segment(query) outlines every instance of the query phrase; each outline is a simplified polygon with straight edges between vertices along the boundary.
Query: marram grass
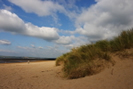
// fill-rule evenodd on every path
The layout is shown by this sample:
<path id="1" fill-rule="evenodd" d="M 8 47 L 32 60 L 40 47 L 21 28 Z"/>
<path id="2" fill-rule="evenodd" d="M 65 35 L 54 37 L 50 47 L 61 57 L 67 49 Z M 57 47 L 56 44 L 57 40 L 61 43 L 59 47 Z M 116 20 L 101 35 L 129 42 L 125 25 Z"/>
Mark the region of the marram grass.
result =
<path id="1" fill-rule="evenodd" d="M 99 41 L 94 44 L 83 45 L 79 47 L 75 48 L 72 49 L 71 52 L 64 54 L 56 59 L 56 66 L 63 65 L 63 71 L 66 77 L 71 79 L 76 78 L 83 77 L 88 75 L 92 75 L 97 73 L 104 69 L 104 67 L 108 66 L 108 64 L 113 64 L 113 62 L 110 54 L 116 52 L 121 51 L 125 49 L 128 49 L 133 47 L 133 29 L 130 30 L 121 32 L 121 33 L 117 38 L 116 36 L 113 40 L 107 41 L 108 40 L 103 40 Z"/>

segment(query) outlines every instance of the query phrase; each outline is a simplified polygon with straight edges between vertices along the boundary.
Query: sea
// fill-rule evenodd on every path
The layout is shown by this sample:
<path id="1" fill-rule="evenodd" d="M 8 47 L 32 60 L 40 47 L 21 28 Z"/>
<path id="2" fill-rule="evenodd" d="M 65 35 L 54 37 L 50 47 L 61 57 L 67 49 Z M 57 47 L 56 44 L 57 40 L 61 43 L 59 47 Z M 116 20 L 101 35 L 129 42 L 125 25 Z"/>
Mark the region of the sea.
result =
<path id="1" fill-rule="evenodd" d="M 27 61 L 32 62 L 42 61 L 55 60 L 55 58 L 50 58 L 48 59 L 0 59 L 0 63 L 16 63 L 29 62 Z"/>
<path id="2" fill-rule="evenodd" d="M 15 63 L 26 62 L 31 61 L 29 62 L 40 61 L 47 61 L 45 60 L 1 60 L 0 58 L 0 63 Z"/>

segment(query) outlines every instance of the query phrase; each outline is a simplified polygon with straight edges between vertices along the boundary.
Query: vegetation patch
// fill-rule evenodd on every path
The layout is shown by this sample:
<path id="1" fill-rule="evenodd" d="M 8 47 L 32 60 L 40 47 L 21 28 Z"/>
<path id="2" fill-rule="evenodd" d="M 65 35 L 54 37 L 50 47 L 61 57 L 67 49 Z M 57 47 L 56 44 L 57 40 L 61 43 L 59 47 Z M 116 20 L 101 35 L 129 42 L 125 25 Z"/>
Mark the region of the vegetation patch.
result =
<path id="1" fill-rule="evenodd" d="M 65 77 L 72 79 L 82 77 L 89 75 L 92 75 L 98 73 L 106 67 L 110 65 L 110 64 L 114 65 L 114 62 L 111 56 L 112 53 L 116 53 L 120 55 L 120 57 L 126 57 L 133 54 L 123 50 L 129 49 L 133 47 L 133 29 L 130 30 L 126 31 L 124 31 L 117 37 L 109 41 L 107 40 L 103 40 L 99 41 L 94 44 L 83 45 L 79 47 L 75 48 L 72 49 L 71 52 L 64 54 L 56 59 L 56 66 L 63 65 L 63 69 L 62 69 L 65 75 Z"/>

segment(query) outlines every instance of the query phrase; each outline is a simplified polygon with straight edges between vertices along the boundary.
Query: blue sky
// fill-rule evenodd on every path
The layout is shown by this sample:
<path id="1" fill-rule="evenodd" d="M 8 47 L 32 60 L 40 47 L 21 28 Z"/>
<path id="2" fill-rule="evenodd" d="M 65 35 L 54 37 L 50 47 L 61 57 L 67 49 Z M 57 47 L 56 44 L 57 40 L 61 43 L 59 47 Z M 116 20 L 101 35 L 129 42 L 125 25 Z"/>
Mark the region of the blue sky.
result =
<path id="1" fill-rule="evenodd" d="M 18 56 L 41 57 L 57 57 L 71 50 L 71 48 L 76 47 L 100 40 L 107 39 L 111 39 L 119 34 L 121 31 L 131 29 L 133 26 L 133 10 L 132 12 L 133 5 L 133 1 L 131 0 L 26 0 L 28 1 L 22 0 L 0 0 L 0 55 L 13 56 Z"/>

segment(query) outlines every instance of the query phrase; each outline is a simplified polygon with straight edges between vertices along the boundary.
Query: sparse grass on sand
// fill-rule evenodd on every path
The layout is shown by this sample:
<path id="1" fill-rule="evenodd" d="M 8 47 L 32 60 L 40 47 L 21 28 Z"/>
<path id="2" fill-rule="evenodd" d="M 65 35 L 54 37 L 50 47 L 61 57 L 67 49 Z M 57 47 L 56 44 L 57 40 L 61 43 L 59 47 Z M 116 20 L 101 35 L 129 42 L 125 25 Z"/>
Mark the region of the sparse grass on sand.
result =
<path id="1" fill-rule="evenodd" d="M 113 39 L 109 41 L 107 40 L 103 40 L 99 41 L 94 44 L 83 45 L 79 47 L 75 48 L 72 49 L 71 52 L 64 54 L 56 59 L 56 66 L 63 65 L 63 69 L 62 69 L 65 75 L 64 76 L 71 79 L 76 78 L 83 77 L 88 75 L 92 75 L 98 73 L 106 67 L 110 65 L 110 64 L 114 65 L 114 63 L 115 63 L 111 57 L 112 54 L 116 53 L 120 55 L 121 56 L 126 56 L 129 54 L 124 50 L 128 49 L 133 48 L 133 29 L 130 30 L 121 32 L 121 34 Z"/>

